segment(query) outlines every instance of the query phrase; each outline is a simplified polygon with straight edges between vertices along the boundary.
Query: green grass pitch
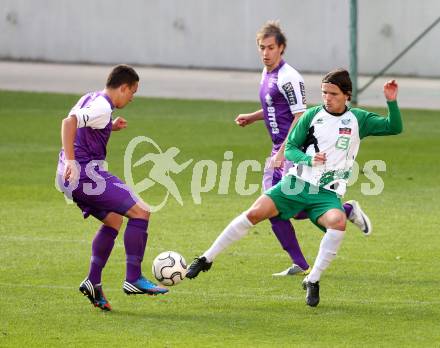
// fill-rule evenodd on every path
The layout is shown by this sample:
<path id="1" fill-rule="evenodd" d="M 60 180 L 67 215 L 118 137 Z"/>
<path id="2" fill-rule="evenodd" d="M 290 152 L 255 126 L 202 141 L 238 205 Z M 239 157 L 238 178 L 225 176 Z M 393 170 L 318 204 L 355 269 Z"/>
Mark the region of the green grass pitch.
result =
<path id="1" fill-rule="evenodd" d="M 440 119 L 436 111 L 403 110 L 404 132 L 401 136 L 368 138 L 361 145 L 358 161 L 361 166 L 368 160 L 379 159 L 387 163 L 387 171 L 380 174 L 385 184 L 384 192 L 378 196 L 361 195 L 361 184 L 370 182 L 362 173 L 344 199 L 358 199 L 374 223 L 374 234 L 367 239 L 351 224 L 338 256 L 321 280 L 321 303 L 316 309 L 305 306 L 300 277 L 275 279 L 270 275 L 287 267 L 290 261 L 272 234 L 268 223 L 263 223 L 252 230 L 248 236 L 218 257 L 211 270 L 192 281 L 186 280 L 162 297 L 125 296 L 122 291 L 124 276 L 124 248 L 120 234 L 103 275 L 104 290 L 114 309 L 110 314 L 93 308 L 77 289 L 88 270 L 91 241 L 99 224 L 93 219 L 83 220 L 77 207 L 66 203 L 62 195 L 54 189 L 54 176 L 60 144 L 60 121 L 79 96 L 0 91 L 0 347 L 246 347 L 422 346 L 440 345 L 439 253 L 440 249 L 439 178 Z M 174 146 L 181 149 L 176 161 L 195 160 L 183 173 L 173 176 L 182 196 L 183 207 L 171 197 L 163 209 L 152 216 L 149 232 L 149 241 L 144 264 L 144 273 L 151 278 L 151 262 L 158 253 L 172 249 L 183 254 L 189 263 L 197 254 L 205 250 L 231 219 L 249 206 L 259 194 L 240 196 L 235 192 L 234 183 L 237 166 L 242 160 L 253 159 L 262 163 L 270 150 L 269 139 L 262 123 L 241 129 L 232 122 L 236 114 L 259 108 L 257 103 L 198 101 L 136 98 L 126 109 L 114 112 L 127 118 L 130 127 L 112 135 L 108 148 L 109 170 L 124 178 L 123 153 L 129 141 L 139 135 L 149 136 L 164 150 Z M 230 150 L 234 154 L 229 194 L 218 194 L 218 181 L 212 191 L 201 194 L 202 204 L 194 204 L 190 184 L 195 162 L 213 159 L 220 167 L 224 152 Z M 321 232 L 308 221 L 295 222 L 299 241 L 308 260 L 312 263 L 318 249 Z M 163 198 L 164 191 L 157 185 L 141 195 L 154 205 Z M 260 184 L 261 172 L 249 172 L 246 184 Z M 135 174 L 136 181 L 148 173 L 145 168 Z"/>

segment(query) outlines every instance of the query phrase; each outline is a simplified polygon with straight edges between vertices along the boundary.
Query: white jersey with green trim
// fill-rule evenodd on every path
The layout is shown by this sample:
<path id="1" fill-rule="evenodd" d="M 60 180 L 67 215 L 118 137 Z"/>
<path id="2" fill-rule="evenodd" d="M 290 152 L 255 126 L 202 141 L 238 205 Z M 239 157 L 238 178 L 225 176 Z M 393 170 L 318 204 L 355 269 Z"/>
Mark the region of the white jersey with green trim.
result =
<path id="1" fill-rule="evenodd" d="M 372 135 L 378 136 L 393 135 L 401 133 L 403 128 L 400 112 L 396 101 L 387 101 L 389 112 L 387 118 L 361 109 L 348 109 L 341 114 L 331 114 L 321 105 L 307 110 L 290 133 L 286 144 L 285 155 L 288 160 L 297 164 L 288 173 L 314 185 L 333 191 L 342 196 L 345 192 L 349 176 L 359 149 L 360 141 L 364 137 Z M 312 159 L 317 152 L 326 154 L 326 164 L 312 166 Z"/>
<path id="2" fill-rule="evenodd" d="M 345 194 L 347 180 L 350 174 L 355 159 L 359 149 L 360 141 L 358 120 L 352 112 L 348 111 L 340 116 L 335 116 L 329 113 L 323 107 L 314 116 L 310 122 L 308 142 L 308 146 L 304 146 L 303 151 L 312 158 L 317 152 L 326 153 L 326 160 L 325 164 L 313 167 L 302 164 L 298 164 L 291 169 L 288 173 L 314 185 L 325 188 L 335 192 L 340 195 Z"/>

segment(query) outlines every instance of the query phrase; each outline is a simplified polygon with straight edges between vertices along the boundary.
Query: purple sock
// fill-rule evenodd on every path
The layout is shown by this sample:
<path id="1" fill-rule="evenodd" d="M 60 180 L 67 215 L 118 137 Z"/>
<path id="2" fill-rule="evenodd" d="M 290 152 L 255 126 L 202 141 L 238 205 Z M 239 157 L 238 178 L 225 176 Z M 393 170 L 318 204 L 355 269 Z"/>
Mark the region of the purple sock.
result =
<path id="1" fill-rule="evenodd" d="M 352 205 L 348 203 L 344 203 L 343 206 L 344 209 L 346 214 L 347 218 L 349 217 L 351 212 L 352 212 L 353 207 Z"/>
<path id="2" fill-rule="evenodd" d="M 124 242 L 126 254 L 126 280 L 129 282 L 134 282 L 139 279 L 142 273 L 141 270 L 141 263 L 143 259 L 148 237 L 147 231 L 148 225 L 148 220 L 138 219 L 129 219 L 127 225 L 124 236 Z"/>
<path id="3" fill-rule="evenodd" d="M 307 212 L 303 210 L 303 211 L 300 212 L 294 216 L 294 219 L 297 220 L 301 220 L 308 219 L 308 217 L 309 217 Z"/>
<path id="4" fill-rule="evenodd" d="M 104 225 L 102 225 L 99 230 L 98 230 L 92 243 L 92 253 L 88 278 L 93 285 L 100 284 L 102 271 L 110 255 L 113 248 L 115 239 L 118 235 L 118 231 L 111 227 Z"/>
<path id="5" fill-rule="evenodd" d="M 290 256 L 293 262 L 303 269 L 305 270 L 309 268 L 309 266 L 303 255 L 299 245 L 296 237 L 294 228 L 289 220 L 282 220 L 277 218 L 270 219 L 272 225 L 272 229 L 279 241 L 283 248 Z"/>

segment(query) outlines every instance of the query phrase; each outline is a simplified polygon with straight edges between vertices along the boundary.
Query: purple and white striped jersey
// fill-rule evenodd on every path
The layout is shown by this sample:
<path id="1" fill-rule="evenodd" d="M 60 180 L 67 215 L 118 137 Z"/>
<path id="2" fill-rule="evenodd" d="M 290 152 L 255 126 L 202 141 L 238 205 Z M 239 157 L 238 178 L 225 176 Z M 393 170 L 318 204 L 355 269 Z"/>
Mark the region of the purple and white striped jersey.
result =
<path id="1" fill-rule="evenodd" d="M 303 77 L 291 66 L 281 60 L 279 67 L 268 73 L 265 67 L 262 73 L 259 95 L 264 115 L 264 120 L 272 140 L 275 149 L 278 149 L 286 138 L 293 120 L 293 114 L 304 112 L 306 109 L 305 89 Z"/>

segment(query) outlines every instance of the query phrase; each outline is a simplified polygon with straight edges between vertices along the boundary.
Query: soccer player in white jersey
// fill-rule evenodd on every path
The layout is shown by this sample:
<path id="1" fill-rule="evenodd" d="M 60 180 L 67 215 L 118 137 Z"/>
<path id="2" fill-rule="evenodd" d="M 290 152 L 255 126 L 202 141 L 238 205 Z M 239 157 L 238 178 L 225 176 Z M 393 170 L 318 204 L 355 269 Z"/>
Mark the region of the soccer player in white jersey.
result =
<path id="1" fill-rule="evenodd" d="M 282 58 L 286 48 L 287 40 L 278 23 L 270 20 L 257 32 L 256 41 L 264 68 L 262 74 L 259 95 L 262 108 L 252 113 L 238 115 L 235 120 L 238 125 L 244 127 L 258 121 L 263 120 L 270 136 L 272 141 L 272 148 L 269 161 L 265 165 L 263 176 L 263 189 L 267 190 L 279 182 L 292 166 L 292 162 L 285 160 L 284 149 L 288 133 L 295 125 L 306 109 L 305 85 L 302 76 Z M 293 264 L 281 272 L 272 275 L 276 276 L 297 275 L 306 275 L 311 270 L 302 252 L 296 237 L 295 231 L 290 220 L 283 220 L 278 217 L 270 218 L 272 230 L 283 248 L 289 255 Z M 372 232 L 370 220 L 355 201 L 351 201 L 344 204 L 347 217 L 361 229 L 366 236 Z M 308 215 L 302 211 L 294 218 L 299 219 L 305 219 Z M 191 278 L 193 274 L 189 272 L 187 276 Z"/>
<path id="2" fill-rule="evenodd" d="M 212 247 L 203 254 L 204 261 L 199 258 L 189 267 L 195 275 L 210 268 L 213 260 L 219 252 L 246 235 L 253 226 L 261 221 L 275 217 L 286 220 L 304 210 L 308 213 L 309 219 L 326 233 L 321 241 L 320 248 L 311 271 L 303 281 L 303 286 L 306 291 L 306 303 L 310 306 L 317 306 L 319 302 L 319 283 L 322 273 L 335 257 L 344 237 L 347 219 L 340 200 L 345 193 L 348 179 L 359 148 L 361 138 L 371 135 L 382 136 L 402 133 L 402 122 L 400 112 L 396 101 L 398 88 L 397 83 L 393 80 L 384 84 L 384 93 L 388 107 L 388 116 L 384 117 L 361 109 L 350 109 L 345 104 L 351 99 L 352 86 L 348 71 L 342 69 L 338 69 L 328 73 L 323 79 L 321 85 L 323 105 L 308 109 L 300 119 L 294 129 L 289 133 L 284 152 L 286 158 L 296 164 L 282 180 L 259 197 L 249 209 L 237 217 L 227 226 L 214 243 Z"/>

